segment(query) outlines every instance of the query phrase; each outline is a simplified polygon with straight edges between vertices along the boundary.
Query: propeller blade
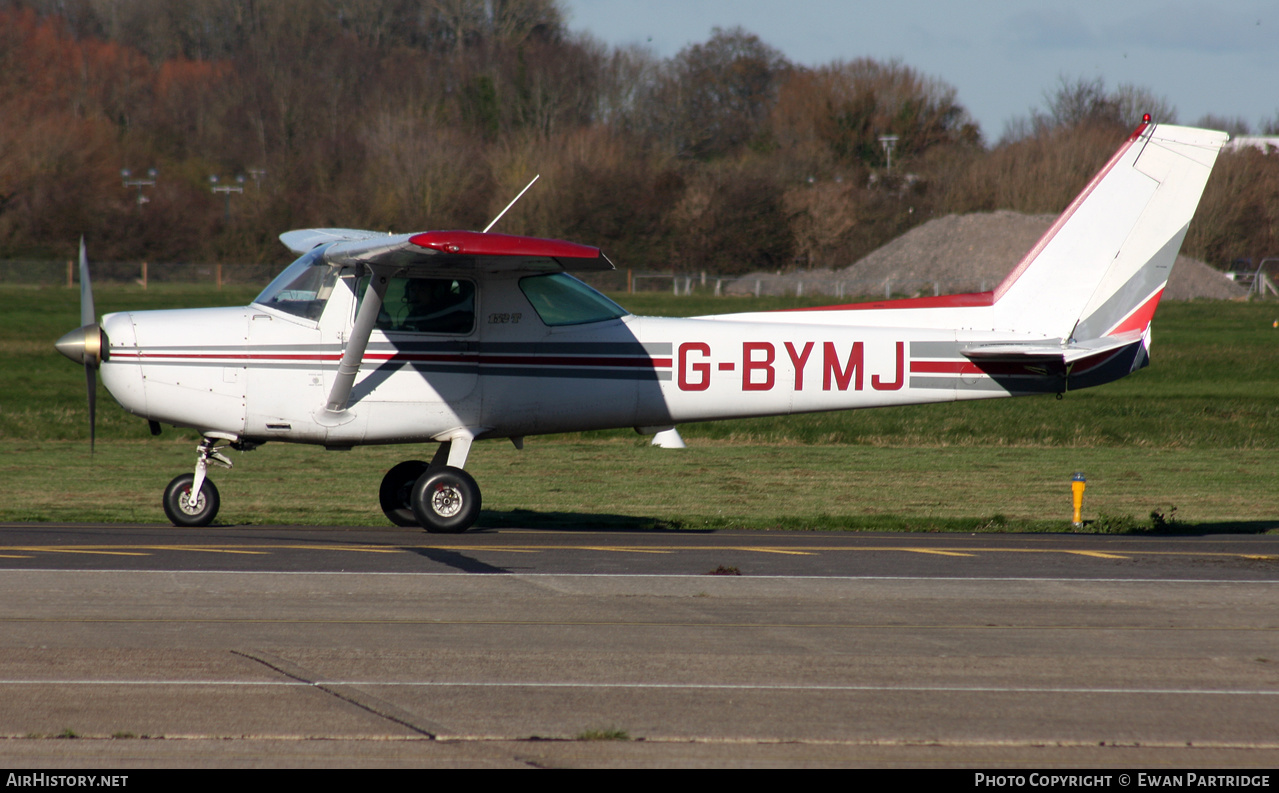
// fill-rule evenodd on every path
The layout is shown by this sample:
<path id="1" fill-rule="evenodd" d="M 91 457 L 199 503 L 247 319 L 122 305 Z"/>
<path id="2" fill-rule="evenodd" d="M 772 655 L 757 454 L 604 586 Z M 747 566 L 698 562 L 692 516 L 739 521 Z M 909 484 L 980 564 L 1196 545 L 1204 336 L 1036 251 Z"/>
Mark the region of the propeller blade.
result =
<path id="1" fill-rule="evenodd" d="M 94 452 L 96 431 L 96 374 L 95 367 L 90 363 L 86 362 L 84 365 L 88 398 L 91 448 L 91 456 Z"/>
<path id="2" fill-rule="evenodd" d="M 81 327 L 96 323 L 96 315 L 92 293 L 87 256 L 83 235 L 80 240 L 79 255 L 79 267 L 81 302 Z"/>
<path id="3" fill-rule="evenodd" d="M 55 345 L 59 352 L 74 360 L 81 361 L 84 365 L 89 412 L 91 456 L 94 452 L 96 439 L 96 370 L 101 361 L 105 338 L 97 321 L 85 244 L 83 235 L 80 240 L 79 254 L 81 327 L 63 336 Z"/>

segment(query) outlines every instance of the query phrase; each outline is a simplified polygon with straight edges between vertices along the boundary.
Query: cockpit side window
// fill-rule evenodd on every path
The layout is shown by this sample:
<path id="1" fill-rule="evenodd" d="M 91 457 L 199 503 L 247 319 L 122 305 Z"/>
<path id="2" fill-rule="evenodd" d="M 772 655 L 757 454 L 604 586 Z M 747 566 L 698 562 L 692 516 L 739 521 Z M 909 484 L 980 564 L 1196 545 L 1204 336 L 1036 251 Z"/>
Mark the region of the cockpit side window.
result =
<path id="1" fill-rule="evenodd" d="M 281 273 L 254 299 L 254 303 L 281 311 L 307 320 L 318 321 L 337 281 L 339 268 L 328 264 L 322 256 L 328 245 L 317 248 L 303 255 Z"/>
<path id="2" fill-rule="evenodd" d="M 519 286 L 545 325 L 550 326 L 574 325 L 615 319 L 628 315 L 627 311 L 583 282 L 565 272 L 523 277 L 519 282 Z"/>
<path id="3" fill-rule="evenodd" d="M 473 281 L 455 278 L 390 278 L 384 300 L 374 327 L 386 332 L 466 334 L 474 329 L 476 287 Z M 366 277 L 361 279 L 357 288 L 358 299 L 362 302 L 369 281 Z"/>

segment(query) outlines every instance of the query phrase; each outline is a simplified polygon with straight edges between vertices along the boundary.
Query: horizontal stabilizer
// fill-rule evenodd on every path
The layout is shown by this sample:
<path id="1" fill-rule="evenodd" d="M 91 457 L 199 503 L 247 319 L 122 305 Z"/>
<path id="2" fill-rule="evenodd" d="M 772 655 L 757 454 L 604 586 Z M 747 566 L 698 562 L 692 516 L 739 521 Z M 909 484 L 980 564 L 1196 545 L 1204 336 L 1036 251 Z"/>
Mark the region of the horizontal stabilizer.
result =
<path id="1" fill-rule="evenodd" d="M 973 361 L 981 363 L 1000 362 L 1020 363 L 1051 362 L 1068 365 L 1087 358 L 1126 347 L 1142 340 L 1142 331 L 1131 331 L 1115 335 L 1093 339 L 1059 344 L 1025 343 L 972 344 L 961 349 L 961 354 Z"/>

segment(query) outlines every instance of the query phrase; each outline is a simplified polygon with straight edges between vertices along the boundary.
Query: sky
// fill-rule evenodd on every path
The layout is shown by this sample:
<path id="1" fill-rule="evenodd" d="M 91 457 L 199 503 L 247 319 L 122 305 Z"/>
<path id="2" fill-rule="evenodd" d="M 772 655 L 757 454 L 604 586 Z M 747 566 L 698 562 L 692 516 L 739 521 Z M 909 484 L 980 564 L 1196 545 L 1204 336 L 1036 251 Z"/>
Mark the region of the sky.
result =
<path id="1" fill-rule="evenodd" d="M 1109 90 L 1125 83 L 1148 89 L 1177 110 L 1177 123 L 1192 124 L 1207 114 L 1245 120 L 1256 132 L 1262 123 L 1279 115 L 1279 3 L 1274 0 L 1187 1 L 1159 0 L 881 0 L 563 0 L 570 30 L 588 33 L 612 46 L 642 45 L 664 59 L 709 38 L 714 27 L 741 27 L 782 52 L 792 63 L 815 66 L 862 57 L 897 61 L 957 88 L 957 100 L 977 119 L 988 143 L 998 140 L 1008 121 L 1045 107 L 1044 96 L 1062 82 L 1101 77 Z"/>

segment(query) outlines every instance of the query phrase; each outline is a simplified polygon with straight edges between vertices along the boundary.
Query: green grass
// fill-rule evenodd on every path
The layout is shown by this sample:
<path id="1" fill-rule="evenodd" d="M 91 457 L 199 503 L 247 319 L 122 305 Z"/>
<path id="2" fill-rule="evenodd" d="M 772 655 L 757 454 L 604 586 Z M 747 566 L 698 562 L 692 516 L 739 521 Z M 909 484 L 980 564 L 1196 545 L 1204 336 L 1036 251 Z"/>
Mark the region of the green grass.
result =
<path id="1" fill-rule="evenodd" d="M 679 427 L 691 447 L 683 452 L 654 449 L 630 430 L 530 438 L 523 453 L 500 441 L 478 444 L 467 467 L 484 487 L 485 510 L 479 525 L 705 529 L 726 528 L 867 529 L 913 531 L 1066 531 L 1070 515 L 1069 476 L 1080 469 L 1090 478 L 1084 508 L 1094 531 L 1149 530 L 1152 511 L 1193 530 L 1266 530 L 1279 518 L 1274 455 L 1279 438 L 1279 331 L 1272 327 L 1279 306 L 1204 302 L 1164 304 L 1156 317 L 1152 367 L 1114 384 L 1056 398 L 1039 397 L 697 424 Z M 53 351 L 52 341 L 78 324 L 78 292 L 57 287 L 0 286 L 0 442 L 0 520 L 162 522 L 158 496 L 169 479 L 193 466 L 195 435 L 167 429 L 161 438 L 151 439 L 145 423 L 120 411 L 104 390 L 99 393 L 98 454 L 89 457 L 82 371 Z M 234 455 L 236 471 L 213 473 L 223 495 L 222 522 L 384 525 L 375 497 L 382 472 L 401 459 L 430 457 L 431 447 L 371 447 L 343 454 L 274 443 L 250 454 Z M 99 314 L 121 309 L 245 304 L 257 288 L 218 292 L 201 285 L 166 285 L 143 292 L 138 287 L 104 286 L 95 289 Z M 689 315 L 781 308 L 820 300 L 686 297 L 644 294 L 612 296 L 637 314 Z"/>
<path id="2" fill-rule="evenodd" d="M 1009 531 L 1068 531 L 1071 514 L 1070 476 L 1078 469 L 1088 476 L 1084 513 L 1096 531 L 1113 532 L 1123 519 L 1134 532 L 1151 529 L 1151 512 L 1174 517 L 1188 530 L 1256 532 L 1279 526 L 1279 472 L 1267 450 L 1146 448 L 960 447 L 747 444 L 695 441 L 684 451 L 658 449 L 633 435 L 628 439 L 576 440 L 561 438 L 530 439 L 522 452 L 501 441 L 476 444 L 467 467 L 484 489 L 484 510 L 478 525 L 629 529 L 780 529 L 994 532 Z M 103 443 L 92 458 L 82 441 L 13 441 L 0 460 L 0 520 L 161 523 L 160 495 L 168 480 L 194 463 L 194 442 L 166 437 Z M 236 469 L 210 472 L 223 496 L 219 522 L 237 524 L 386 525 L 375 496 L 382 473 L 404 458 L 429 458 L 430 447 L 361 447 L 349 452 L 327 452 L 313 447 L 271 444 L 249 453 L 230 453 Z"/>

